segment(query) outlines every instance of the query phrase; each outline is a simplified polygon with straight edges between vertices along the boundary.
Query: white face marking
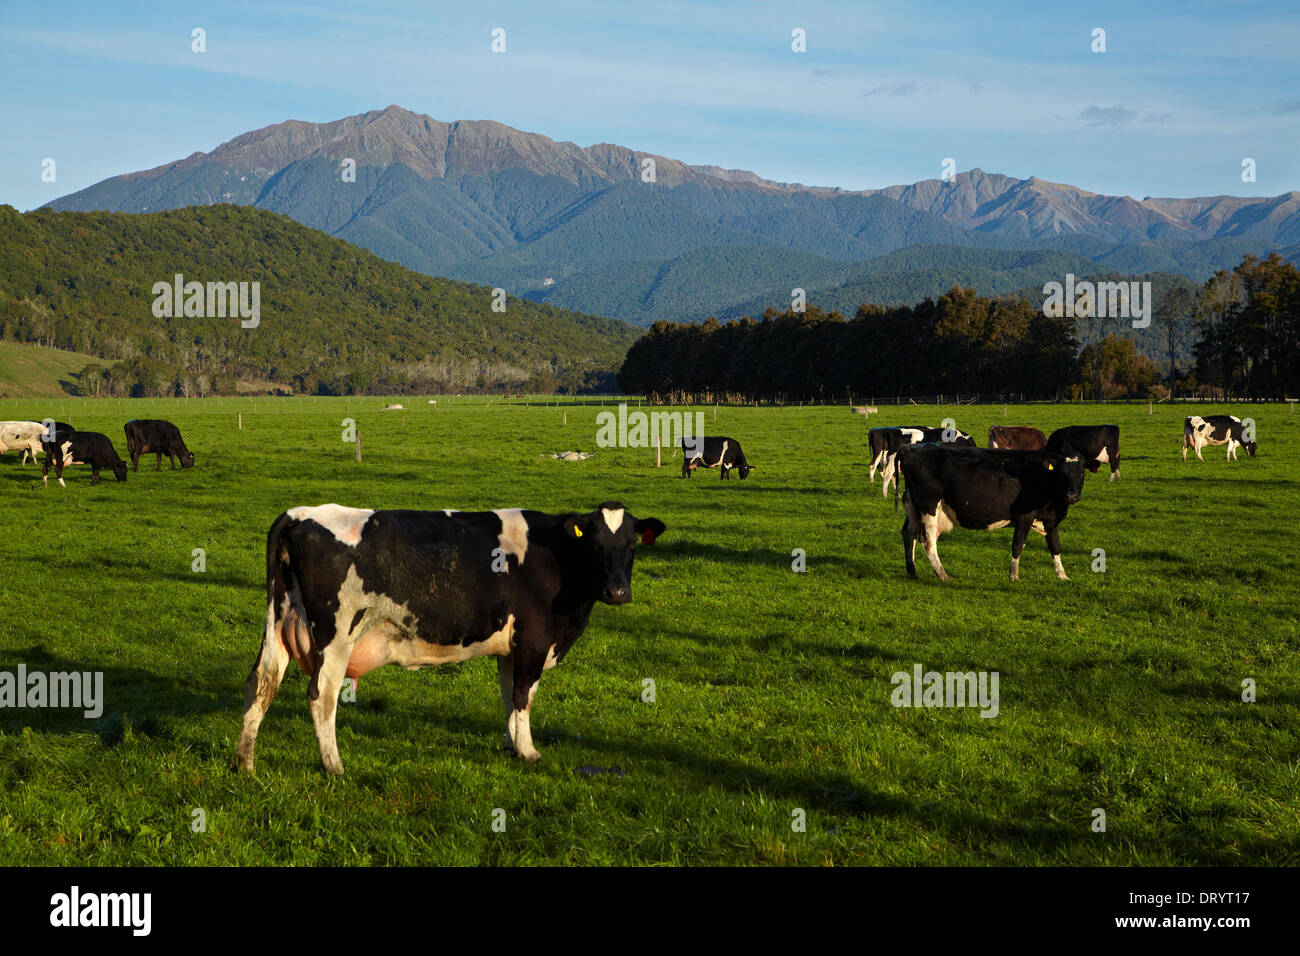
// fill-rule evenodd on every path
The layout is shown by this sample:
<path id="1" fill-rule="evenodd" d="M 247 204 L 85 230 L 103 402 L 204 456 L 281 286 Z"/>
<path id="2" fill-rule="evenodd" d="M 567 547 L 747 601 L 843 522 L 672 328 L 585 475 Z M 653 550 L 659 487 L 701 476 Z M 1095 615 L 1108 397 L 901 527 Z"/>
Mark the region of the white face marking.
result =
<path id="1" fill-rule="evenodd" d="M 521 566 L 524 562 L 528 546 L 527 539 L 527 523 L 522 517 L 521 509 L 501 509 L 493 511 L 502 522 L 502 530 L 499 535 L 499 546 L 506 555 L 514 555 Z"/>
<path id="2" fill-rule="evenodd" d="M 602 515 L 607 526 L 612 533 L 617 533 L 621 527 L 624 521 L 625 509 L 602 509 Z"/>
<path id="3" fill-rule="evenodd" d="M 1108 463 L 1109 459 L 1107 449 L 1103 446 L 1096 458 L 1097 461 L 1101 463 Z"/>
<path id="4" fill-rule="evenodd" d="M 1078 456 L 1072 456 L 1066 458 L 1067 463 L 1072 463 L 1081 461 L 1081 458 Z"/>
<path id="5" fill-rule="evenodd" d="M 297 507 L 287 512 L 290 518 L 297 520 L 312 520 L 324 527 L 339 541 L 351 547 L 359 545 L 362 529 L 374 510 L 351 508 L 331 503 L 314 507 Z"/>

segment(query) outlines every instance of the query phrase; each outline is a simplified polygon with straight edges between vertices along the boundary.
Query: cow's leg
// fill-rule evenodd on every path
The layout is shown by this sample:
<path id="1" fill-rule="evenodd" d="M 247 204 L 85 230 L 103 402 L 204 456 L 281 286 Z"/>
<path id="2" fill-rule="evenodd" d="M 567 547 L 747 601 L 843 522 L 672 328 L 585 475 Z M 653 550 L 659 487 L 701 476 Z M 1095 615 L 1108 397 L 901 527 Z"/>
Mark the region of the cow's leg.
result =
<path id="1" fill-rule="evenodd" d="M 1046 530 L 1046 541 L 1053 560 L 1054 572 L 1059 580 L 1069 580 L 1061 560 L 1061 550 L 1059 536 L 1059 525 L 1054 525 Z"/>
<path id="2" fill-rule="evenodd" d="M 916 534 L 910 518 L 905 517 L 901 532 L 904 547 L 905 567 L 909 578 L 914 579 L 918 577 L 916 570 L 914 557 Z"/>
<path id="3" fill-rule="evenodd" d="M 508 728 L 515 754 L 529 762 L 536 762 L 541 757 L 533 744 L 530 725 L 530 713 L 540 676 L 545 666 L 545 658 L 529 652 L 525 643 L 519 640 L 516 645 L 512 667 L 511 697 L 509 707 Z M 499 669 L 499 679 L 503 679 Z"/>
<path id="4" fill-rule="evenodd" d="M 1019 581 L 1019 562 L 1027 540 L 1027 536 L 1033 525 L 1033 519 L 1031 518 L 1018 520 L 1013 533 L 1011 565 L 1010 570 L 1010 580 L 1014 582 Z"/>
<path id="5" fill-rule="evenodd" d="M 42 475 L 43 486 L 48 484 L 48 474 L 52 463 L 60 486 L 66 487 L 62 477 L 63 457 L 62 453 L 54 454 L 47 450 L 43 464 Z"/>
<path id="6" fill-rule="evenodd" d="M 323 763 L 327 772 L 333 775 L 342 775 L 344 770 L 337 747 L 335 722 L 338 698 L 354 643 L 342 637 L 337 637 L 329 643 L 321 654 L 321 662 L 315 678 L 317 697 L 309 702 Z"/>
<path id="7" fill-rule="evenodd" d="M 1198 459 L 1204 461 L 1202 451 L 1205 443 L 1201 441 L 1197 441 L 1195 448 L 1196 455 Z"/>
<path id="8" fill-rule="evenodd" d="M 159 472 L 161 471 L 161 462 L 162 452 L 156 452 L 156 471 Z"/>
<path id="9" fill-rule="evenodd" d="M 1230 437 L 1227 443 L 1227 448 L 1225 457 L 1225 461 L 1236 461 L 1236 456 L 1235 452 L 1236 444 L 1234 439 Z"/>
<path id="10" fill-rule="evenodd" d="M 263 645 L 246 681 L 244 721 L 236 753 L 237 770 L 252 771 L 254 764 L 254 750 L 258 729 L 277 693 L 291 658 L 288 650 L 281 639 L 273 605 L 268 605 L 266 626 Z"/>
<path id="11" fill-rule="evenodd" d="M 1110 473 L 1108 481 L 1113 482 L 1120 477 L 1120 455 L 1117 449 L 1112 451 L 1108 449 L 1108 456 L 1110 460 Z"/>
<path id="12" fill-rule="evenodd" d="M 499 688 L 503 707 L 507 718 L 507 731 L 505 737 L 506 748 L 512 753 L 516 753 L 514 739 L 516 720 L 513 704 L 514 672 L 514 660 L 513 655 L 505 655 L 497 658 Z"/>
<path id="13" fill-rule="evenodd" d="M 880 463 L 880 454 L 876 453 L 871 459 L 869 463 L 869 482 L 874 483 L 875 474 Z"/>
<path id="14" fill-rule="evenodd" d="M 897 477 L 896 473 L 897 461 L 896 456 L 891 456 L 887 454 L 882 463 L 882 497 L 887 497 L 891 481 L 897 486 Z"/>
<path id="15" fill-rule="evenodd" d="M 720 462 L 719 464 L 720 472 L 720 480 L 727 480 L 729 477 L 729 468 L 727 465 Z"/>
<path id="16" fill-rule="evenodd" d="M 952 579 L 945 571 L 937 553 L 937 539 L 940 533 L 939 518 L 939 513 L 943 506 L 940 502 L 936 507 L 935 513 L 921 515 L 921 541 L 926 554 L 936 574 L 942 582 L 948 582 Z"/>
<path id="17" fill-rule="evenodd" d="M 91 463 L 92 475 L 92 485 L 96 485 L 100 483 L 99 468 L 97 464 Z"/>

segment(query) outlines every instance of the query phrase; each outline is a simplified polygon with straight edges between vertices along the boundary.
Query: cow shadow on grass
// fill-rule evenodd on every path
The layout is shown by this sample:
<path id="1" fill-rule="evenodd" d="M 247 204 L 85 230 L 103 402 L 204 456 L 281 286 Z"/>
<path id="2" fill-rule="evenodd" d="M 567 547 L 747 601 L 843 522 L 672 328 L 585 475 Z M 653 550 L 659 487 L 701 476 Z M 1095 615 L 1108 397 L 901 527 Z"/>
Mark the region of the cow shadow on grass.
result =
<path id="1" fill-rule="evenodd" d="M 839 770 L 773 770 L 742 758 L 713 751 L 700 752 L 668 740 L 645 737 L 607 738 L 598 733 L 584 733 L 580 738 L 560 728 L 537 729 L 534 734 L 543 753 L 540 771 L 545 772 L 548 746 L 567 745 L 600 754 L 599 763 L 627 770 L 627 781 L 634 781 L 639 774 L 683 774 L 691 779 L 683 785 L 702 791 L 718 786 L 748 799 L 760 792 L 773 801 L 805 809 L 810 817 L 859 819 L 901 817 L 935 830 L 964 845 L 981 845 L 1007 839 L 1039 852 L 1085 843 L 1077 827 L 1034 820 L 1033 794 L 1026 795 L 1022 805 L 1000 817 L 983 814 L 948 801 L 911 799 L 875 789 Z M 501 745 L 505 719 L 489 721 L 462 714 L 439 714 L 435 719 L 439 732 L 427 742 L 430 747 L 463 745 L 465 739 L 481 738 L 483 746 L 461 751 L 467 760 L 508 760 Z M 384 721 L 367 719 L 353 710 L 347 719 L 351 729 L 363 736 L 383 736 L 389 729 Z M 383 774 L 363 770 L 353 776 L 365 787 L 382 786 Z M 671 770 L 656 768 L 656 764 L 671 766 Z"/>
<path id="2" fill-rule="evenodd" d="M 51 707 L 52 693 L 47 689 L 45 707 L 0 706 L 0 733 L 19 734 L 29 727 L 33 733 L 48 735 L 96 733 L 106 748 L 118 745 L 129 730 L 134 734 L 170 740 L 175 734 L 177 724 L 194 715 L 229 710 L 241 701 L 136 667 L 105 665 L 90 659 L 73 659 L 52 653 L 39 644 L 22 652 L 7 652 L 0 659 L 0 671 L 13 675 L 16 684 L 19 664 L 25 667 L 27 676 L 37 673 L 48 674 L 102 674 L 102 684 L 93 677 L 89 691 L 93 701 L 79 700 L 74 707 Z M 87 717 L 86 710 L 100 712 Z"/>

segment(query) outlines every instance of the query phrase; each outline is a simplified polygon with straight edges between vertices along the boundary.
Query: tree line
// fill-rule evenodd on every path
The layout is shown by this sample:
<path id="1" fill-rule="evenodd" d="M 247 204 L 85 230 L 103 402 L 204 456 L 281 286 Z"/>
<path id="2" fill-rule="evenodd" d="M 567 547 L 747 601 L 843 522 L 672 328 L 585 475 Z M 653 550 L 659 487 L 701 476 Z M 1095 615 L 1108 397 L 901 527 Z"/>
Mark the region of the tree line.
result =
<path id="1" fill-rule="evenodd" d="M 1300 272 L 1275 254 L 1262 261 L 1248 255 L 1235 270 L 1218 272 L 1193 295 L 1177 288 L 1164 297 L 1152 317 L 1166 361 L 1163 366 L 1140 352 L 1117 321 L 1046 316 L 1041 304 L 1018 297 L 984 297 L 960 286 L 911 306 L 861 305 L 852 319 L 809 305 L 803 312 L 767 310 L 760 321 L 745 317 L 725 324 L 711 318 L 700 324 L 658 322 L 630 348 L 619 377 L 622 390 L 669 402 L 749 401 L 832 402 L 901 396 L 974 394 L 1061 400 L 1155 397 L 1192 391 L 1225 397 L 1274 399 L 1300 392 Z M 1195 363 L 1178 367 L 1191 338 Z"/>

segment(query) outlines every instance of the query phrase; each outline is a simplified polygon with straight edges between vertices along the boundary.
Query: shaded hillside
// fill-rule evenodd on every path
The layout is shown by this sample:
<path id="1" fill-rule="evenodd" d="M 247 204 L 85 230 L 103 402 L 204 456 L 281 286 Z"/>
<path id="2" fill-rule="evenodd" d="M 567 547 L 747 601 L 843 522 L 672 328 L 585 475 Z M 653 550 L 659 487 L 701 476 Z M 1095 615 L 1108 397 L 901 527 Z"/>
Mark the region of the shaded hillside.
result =
<path id="1" fill-rule="evenodd" d="M 220 205 L 140 215 L 36 211 L 24 215 L 0 205 L 0 340 L 38 343 L 95 355 L 109 362 L 124 360 L 155 367 L 156 377 L 174 376 L 179 390 L 228 389 L 233 378 L 264 380 L 302 391 L 421 391 L 513 388 L 578 389 L 607 382 L 637 333 L 622 323 L 509 297 L 505 313 L 492 312 L 492 290 L 416 273 L 278 214 L 236 206 Z M 178 272 L 188 281 L 260 283 L 260 325 L 245 329 L 238 318 L 156 317 L 154 283 L 171 281 Z"/>

